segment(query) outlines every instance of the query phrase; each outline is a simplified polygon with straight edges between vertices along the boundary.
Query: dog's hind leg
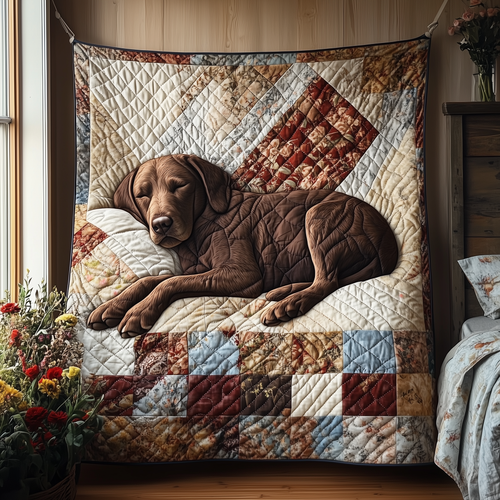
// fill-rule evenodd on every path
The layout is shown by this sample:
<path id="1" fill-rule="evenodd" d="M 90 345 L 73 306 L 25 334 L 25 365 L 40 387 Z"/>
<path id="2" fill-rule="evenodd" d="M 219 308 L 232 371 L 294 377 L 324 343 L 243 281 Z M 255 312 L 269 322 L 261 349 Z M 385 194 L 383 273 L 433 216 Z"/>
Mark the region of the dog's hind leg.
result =
<path id="1" fill-rule="evenodd" d="M 305 289 L 311 286 L 313 282 L 308 282 L 304 283 L 294 283 L 290 284 L 274 289 L 266 293 L 266 299 L 270 301 L 279 301 L 287 297 L 292 294 Z"/>
<path id="2" fill-rule="evenodd" d="M 313 207 L 307 212 L 305 225 L 307 233 L 307 239 L 315 271 L 314 281 L 307 287 L 300 283 L 295 292 L 283 297 L 279 302 L 267 308 L 261 315 L 261 322 L 268 326 L 273 326 L 290 320 L 306 313 L 319 302 L 339 288 L 338 272 L 340 263 L 356 251 L 351 247 L 351 243 L 344 235 L 339 227 L 338 223 L 342 216 L 342 209 L 337 202 L 324 202 Z M 273 290 L 266 297 L 268 299 Z"/>

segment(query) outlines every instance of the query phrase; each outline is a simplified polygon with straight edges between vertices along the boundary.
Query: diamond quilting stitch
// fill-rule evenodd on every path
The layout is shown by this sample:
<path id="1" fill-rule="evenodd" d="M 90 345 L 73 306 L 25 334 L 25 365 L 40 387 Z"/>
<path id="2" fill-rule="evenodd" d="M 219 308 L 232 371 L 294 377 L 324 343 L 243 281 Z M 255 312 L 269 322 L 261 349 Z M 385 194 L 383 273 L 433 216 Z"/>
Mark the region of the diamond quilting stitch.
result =
<path id="1" fill-rule="evenodd" d="M 187 414 L 189 417 L 198 415 L 221 416 L 231 416 L 238 415 L 240 411 L 240 401 L 241 389 L 239 376 L 215 375 L 189 375 L 188 380 L 189 387 L 188 392 L 188 397 Z"/>
<path id="2" fill-rule="evenodd" d="M 356 416 L 360 415 L 365 416 L 394 416 L 397 414 L 396 393 L 396 374 L 355 374 L 342 373 L 342 414 Z"/>
<path id="3" fill-rule="evenodd" d="M 189 367 L 189 373 L 192 375 L 238 375 L 240 372 L 238 367 L 239 355 L 239 350 L 233 337 L 229 338 L 220 331 L 214 331 L 210 332 L 189 332 L 188 337 Z"/>
<path id="4" fill-rule="evenodd" d="M 358 331 L 345 331 L 343 334 L 344 373 L 396 373 L 396 364 L 394 344 L 392 331 Z"/>
<path id="5" fill-rule="evenodd" d="M 285 375 L 241 375 L 241 406 L 240 415 L 282 416 L 289 416 L 291 409 L 291 399 L 292 377 Z"/>
<path id="6" fill-rule="evenodd" d="M 187 416 L 187 410 L 188 383 L 187 376 L 179 375 L 165 375 L 148 391 L 146 395 L 134 403 L 132 415 L 137 416 Z"/>
<path id="7" fill-rule="evenodd" d="M 297 333 L 293 335 L 292 360 L 292 366 L 295 374 L 329 373 L 332 372 L 337 373 L 342 371 L 343 361 L 343 343 L 342 332 L 311 332 L 309 333 Z"/>

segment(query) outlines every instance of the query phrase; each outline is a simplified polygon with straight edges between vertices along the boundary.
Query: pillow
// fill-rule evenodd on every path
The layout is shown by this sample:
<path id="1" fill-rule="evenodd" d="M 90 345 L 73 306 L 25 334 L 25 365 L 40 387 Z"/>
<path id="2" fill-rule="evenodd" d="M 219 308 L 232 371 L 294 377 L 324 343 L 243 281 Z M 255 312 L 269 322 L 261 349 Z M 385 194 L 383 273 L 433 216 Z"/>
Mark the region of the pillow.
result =
<path id="1" fill-rule="evenodd" d="M 484 312 L 484 315 L 492 319 L 500 319 L 500 255 L 481 255 L 459 260 L 458 262 L 470 283 L 473 287 L 478 301 Z"/>

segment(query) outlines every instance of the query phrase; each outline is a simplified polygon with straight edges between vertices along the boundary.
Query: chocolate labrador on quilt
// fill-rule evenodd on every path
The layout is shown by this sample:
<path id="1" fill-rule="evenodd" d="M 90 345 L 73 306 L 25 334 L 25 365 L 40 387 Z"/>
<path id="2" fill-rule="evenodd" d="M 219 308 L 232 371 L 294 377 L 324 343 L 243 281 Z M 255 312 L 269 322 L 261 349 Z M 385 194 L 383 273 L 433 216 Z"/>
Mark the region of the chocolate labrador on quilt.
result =
<path id="1" fill-rule="evenodd" d="M 390 273 L 394 270 L 398 259 L 398 248 L 394 235 L 387 222 L 377 210 L 359 199 L 330 190 L 301 190 L 263 194 L 231 190 L 231 178 L 220 168 L 194 155 L 170 155 L 147 161 L 125 177 L 114 195 L 115 207 L 125 210 L 149 228 L 150 237 L 155 244 L 177 250 L 184 274 L 177 276 L 153 276 L 140 279 L 116 297 L 98 307 L 88 318 L 89 327 L 99 330 L 117 326 L 123 338 L 149 332 L 162 313 L 173 301 L 186 297 L 213 296 L 229 296 L 255 298 L 265 291 L 267 300 L 277 302 L 262 313 L 261 322 L 270 327 L 305 314 L 316 304 L 340 287 Z"/>

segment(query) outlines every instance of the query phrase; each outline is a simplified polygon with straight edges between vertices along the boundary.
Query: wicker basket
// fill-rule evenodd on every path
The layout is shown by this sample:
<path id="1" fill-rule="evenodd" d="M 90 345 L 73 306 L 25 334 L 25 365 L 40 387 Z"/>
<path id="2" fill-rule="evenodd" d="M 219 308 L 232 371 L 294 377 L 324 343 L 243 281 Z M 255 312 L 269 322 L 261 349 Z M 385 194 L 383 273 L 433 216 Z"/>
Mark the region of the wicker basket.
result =
<path id="1" fill-rule="evenodd" d="M 69 475 L 50 489 L 30 495 L 28 500 L 74 500 L 76 496 L 76 480 L 75 473 L 76 467 L 73 467 Z"/>

